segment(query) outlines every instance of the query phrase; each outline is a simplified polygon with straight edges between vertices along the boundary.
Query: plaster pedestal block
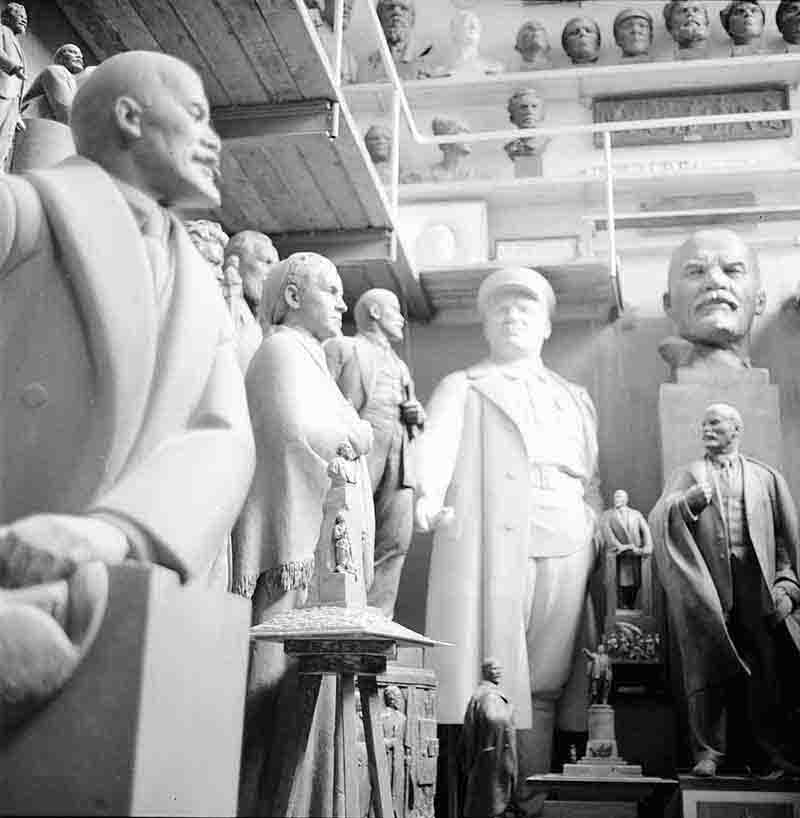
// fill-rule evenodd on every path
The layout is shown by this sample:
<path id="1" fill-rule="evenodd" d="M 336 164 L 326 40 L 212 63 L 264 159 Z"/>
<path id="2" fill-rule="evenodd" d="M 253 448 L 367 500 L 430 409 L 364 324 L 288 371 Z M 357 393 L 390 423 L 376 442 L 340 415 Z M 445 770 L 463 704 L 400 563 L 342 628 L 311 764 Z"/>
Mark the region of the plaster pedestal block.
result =
<path id="1" fill-rule="evenodd" d="M 663 475 L 665 480 L 677 467 L 703 457 L 700 426 L 705 408 L 712 403 L 723 402 L 733 405 L 741 413 L 744 425 L 744 453 L 780 469 L 782 465 L 780 412 L 778 386 L 769 384 L 756 375 L 763 370 L 751 370 L 753 377 L 742 375 L 742 380 L 690 381 L 662 385 L 660 390 L 659 411 Z"/>
<path id="2" fill-rule="evenodd" d="M 245 599 L 195 586 L 180 586 L 176 574 L 165 569 L 129 563 L 109 568 L 109 605 L 95 643 L 68 685 L 52 703 L 0 745 L 0 814 L 119 815 L 236 815 L 236 810 L 248 649 L 249 605 Z"/>
<path id="3" fill-rule="evenodd" d="M 521 156 L 514 159 L 514 174 L 516 178 L 522 178 L 542 176 L 543 172 L 543 158 L 540 154 L 535 156 Z"/>

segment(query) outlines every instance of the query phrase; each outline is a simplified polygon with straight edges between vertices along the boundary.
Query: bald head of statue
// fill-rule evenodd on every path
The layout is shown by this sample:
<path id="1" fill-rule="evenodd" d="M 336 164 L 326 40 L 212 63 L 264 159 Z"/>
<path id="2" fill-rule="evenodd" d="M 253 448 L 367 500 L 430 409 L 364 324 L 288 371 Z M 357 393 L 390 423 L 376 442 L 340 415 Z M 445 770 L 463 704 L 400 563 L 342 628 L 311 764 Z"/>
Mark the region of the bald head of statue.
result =
<path id="1" fill-rule="evenodd" d="M 363 293 L 357 301 L 353 312 L 357 330 L 361 333 L 379 333 L 384 335 L 390 343 L 397 343 L 402 341 L 405 322 L 398 299 L 394 292 L 381 288 L 373 288 Z"/>
<path id="2" fill-rule="evenodd" d="M 220 205 L 219 180 L 220 141 L 210 122 L 210 109 L 201 78 L 190 66 L 176 58 L 158 52 L 132 51 L 116 55 L 102 62 L 81 86 L 73 103 L 71 125 L 78 153 L 96 162 L 114 176 L 147 194 L 164 206 L 210 207 Z"/>
<path id="3" fill-rule="evenodd" d="M 748 342 L 754 318 L 763 312 L 766 300 L 756 254 L 736 232 L 723 229 L 698 230 L 675 250 L 670 260 L 668 292 L 664 295 L 664 309 L 675 323 L 679 335 L 690 342 L 710 347 L 733 348 Z"/>

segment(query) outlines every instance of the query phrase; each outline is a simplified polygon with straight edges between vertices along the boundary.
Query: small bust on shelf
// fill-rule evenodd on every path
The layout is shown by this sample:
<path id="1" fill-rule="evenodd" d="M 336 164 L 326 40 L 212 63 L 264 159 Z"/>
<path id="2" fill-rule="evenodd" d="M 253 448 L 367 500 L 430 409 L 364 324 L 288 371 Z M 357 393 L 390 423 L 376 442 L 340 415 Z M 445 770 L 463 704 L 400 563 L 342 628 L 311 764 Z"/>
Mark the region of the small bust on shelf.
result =
<path id="1" fill-rule="evenodd" d="M 777 26 L 787 46 L 796 46 L 800 45 L 800 0 L 780 0 L 775 17 Z"/>
<path id="2" fill-rule="evenodd" d="M 563 49 L 574 65 L 594 64 L 598 60 L 601 46 L 601 32 L 598 24 L 594 19 L 583 16 L 571 18 L 565 25 L 561 39 Z"/>
<path id="3" fill-rule="evenodd" d="M 649 58 L 653 39 L 654 26 L 652 17 L 649 12 L 641 8 L 625 8 L 614 18 L 613 29 L 615 41 L 622 51 L 622 56 L 627 59 L 640 58 Z"/>
<path id="4" fill-rule="evenodd" d="M 437 182 L 466 180 L 474 177 L 474 172 L 472 168 L 464 164 L 465 158 L 471 154 L 471 148 L 467 143 L 443 143 L 438 146 L 443 158 L 429 169 L 432 180 Z M 458 119 L 446 117 L 434 117 L 431 124 L 434 136 L 447 136 L 462 133 L 470 133 L 468 126 Z"/>
<path id="5" fill-rule="evenodd" d="M 520 28 L 516 35 L 515 50 L 519 55 L 517 70 L 522 71 L 550 68 L 552 64 L 550 56 L 551 48 L 547 31 L 543 23 L 538 20 L 528 20 Z"/>
<path id="6" fill-rule="evenodd" d="M 667 30 L 676 44 L 678 57 L 682 59 L 688 59 L 705 56 L 710 36 L 710 19 L 706 5 L 698 0 L 671 0 L 663 7 L 663 14 Z"/>
<path id="7" fill-rule="evenodd" d="M 391 157 L 392 153 L 392 134 L 390 129 L 382 124 L 374 124 L 369 127 L 364 136 L 365 146 L 374 166 L 375 170 L 384 186 L 390 187 L 392 179 Z"/>
<path id="8" fill-rule="evenodd" d="M 756 50 L 763 34 L 766 16 L 765 11 L 758 0 L 731 0 L 726 7 L 720 11 L 720 19 L 732 42 L 732 55 L 739 55 Z"/>
<path id="9" fill-rule="evenodd" d="M 541 175 L 542 170 L 541 161 L 542 155 L 550 140 L 546 137 L 526 136 L 511 141 L 504 146 L 505 153 L 515 164 L 515 172 L 517 176 L 526 176 Z M 544 102 L 534 88 L 517 89 L 508 100 L 507 107 L 510 121 L 520 129 L 534 129 L 544 119 Z"/>
<path id="10" fill-rule="evenodd" d="M 467 10 L 461 10 L 452 19 L 450 25 L 450 33 L 453 51 L 450 65 L 442 72 L 454 78 L 463 79 L 470 79 L 486 75 L 499 73 L 504 70 L 504 66 L 500 62 L 486 58 L 479 53 L 482 28 L 480 19 L 474 12 Z"/>
<path id="11" fill-rule="evenodd" d="M 430 75 L 424 59 L 430 51 L 430 46 L 422 48 L 417 47 L 414 36 L 415 12 L 414 0 L 378 0 L 376 10 L 382 30 L 393 59 L 400 80 L 416 80 Z M 387 77 L 379 51 L 376 50 L 368 57 L 359 74 L 359 79 L 362 83 L 383 80 Z"/>

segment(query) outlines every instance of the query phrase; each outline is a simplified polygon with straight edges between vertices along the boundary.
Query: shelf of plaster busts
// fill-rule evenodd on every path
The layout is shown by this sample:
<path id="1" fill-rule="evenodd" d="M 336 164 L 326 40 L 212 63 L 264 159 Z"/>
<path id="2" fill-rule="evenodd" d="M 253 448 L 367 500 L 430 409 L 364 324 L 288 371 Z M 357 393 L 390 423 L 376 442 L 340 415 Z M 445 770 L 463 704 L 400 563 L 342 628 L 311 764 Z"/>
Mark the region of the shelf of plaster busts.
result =
<path id="1" fill-rule="evenodd" d="M 545 98 L 582 100 L 609 95 L 779 84 L 794 85 L 800 83 L 800 53 L 767 53 L 749 56 L 686 60 L 661 60 L 650 62 L 603 64 L 490 75 L 475 79 L 463 80 L 445 77 L 404 82 L 404 90 L 411 106 L 427 109 L 452 109 L 454 101 L 463 108 L 505 105 L 511 93 L 521 86 L 534 86 Z M 389 111 L 391 88 L 386 82 L 346 85 L 344 92 L 355 111 Z"/>
<path id="2" fill-rule="evenodd" d="M 794 203 L 800 178 L 800 161 L 785 164 L 767 163 L 748 160 L 737 166 L 731 162 L 714 167 L 686 167 L 692 160 L 674 160 L 675 171 L 638 173 L 616 172 L 614 176 L 615 197 L 630 206 L 630 199 L 649 202 L 674 196 L 687 197 L 709 195 L 710 190 L 717 196 L 753 193 L 757 202 L 773 204 Z M 598 165 L 592 173 L 570 175 L 499 179 L 485 179 L 400 185 L 399 198 L 401 206 L 415 203 L 480 199 L 486 201 L 489 207 L 544 205 L 573 201 L 602 207 L 604 202 L 605 176 L 600 167 L 601 159 L 598 151 Z"/>
<path id="3" fill-rule="evenodd" d="M 556 322 L 593 320 L 605 321 L 618 312 L 620 305 L 619 282 L 611 277 L 608 259 L 593 256 L 580 258 L 560 264 L 536 264 L 536 268 L 547 278 L 554 290 L 558 304 Z M 504 266 L 508 262 L 490 261 L 476 264 L 422 268 L 420 272 L 420 281 L 440 320 L 450 323 L 473 323 L 478 321 L 475 305 L 478 288 L 485 277 Z M 526 263 L 523 259 L 513 263 Z"/>

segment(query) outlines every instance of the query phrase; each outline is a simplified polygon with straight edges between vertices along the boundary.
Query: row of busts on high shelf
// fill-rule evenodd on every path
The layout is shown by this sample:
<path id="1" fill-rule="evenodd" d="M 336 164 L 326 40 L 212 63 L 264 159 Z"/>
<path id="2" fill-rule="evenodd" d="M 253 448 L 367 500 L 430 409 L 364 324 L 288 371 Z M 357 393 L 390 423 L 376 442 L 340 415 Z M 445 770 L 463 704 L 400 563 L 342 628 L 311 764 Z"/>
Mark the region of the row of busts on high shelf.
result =
<path id="1" fill-rule="evenodd" d="M 399 181 L 403 184 L 434 182 L 461 181 L 477 178 L 476 170 L 467 162 L 472 150 L 468 142 L 449 142 L 438 145 L 443 158 L 424 172 L 400 168 Z M 516 177 L 540 176 L 542 172 L 542 156 L 550 140 L 544 136 L 525 136 L 507 142 L 502 148 L 513 163 Z M 514 91 L 508 99 L 507 108 L 509 119 L 518 129 L 535 129 L 544 119 L 544 102 L 534 88 L 521 88 Z M 392 131 L 386 125 L 373 124 L 367 130 L 364 136 L 365 145 L 378 175 L 385 186 L 389 188 L 391 181 Z M 435 116 L 430 124 L 434 136 L 447 136 L 471 132 L 466 123 L 454 117 Z"/>
<path id="2" fill-rule="evenodd" d="M 481 55 L 482 22 L 476 13 L 465 9 L 457 11 L 450 23 L 451 53 L 445 61 L 439 58 L 434 47 L 418 40 L 415 35 L 415 0 L 377 0 L 377 15 L 399 77 L 403 80 L 443 77 L 466 80 L 503 72 L 545 69 L 552 67 L 550 38 L 544 23 L 529 19 L 518 30 L 514 47 L 518 56 L 507 64 Z M 675 57 L 685 59 L 707 56 L 711 35 L 711 16 L 706 5 L 698 0 L 668 0 L 661 10 L 666 31 L 674 42 Z M 760 0 L 731 0 L 719 13 L 721 23 L 731 41 L 731 55 L 758 53 L 767 23 L 765 9 Z M 650 11 L 640 7 L 622 9 L 613 21 L 613 37 L 620 49 L 623 61 L 650 60 L 657 23 Z M 592 17 L 581 15 L 568 19 L 561 33 L 561 45 L 574 66 L 590 65 L 598 62 L 602 41 L 601 27 Z M 345 43 L 342 50 L 342 77 L 345 82 L 373 82 L 387 79 L 380 53 L 376 50 L 360 65 Z M 800 45 L 800 0 L 780 0 L 775 17 L 776 25 L 788 48 Z M 320 37 L 330 57 L 334 52 L 333 21 L 335 0 L 304 0 L 312 11 Z M 344 29 L 348 26 L 354 0 L 344 0 Z"/>

